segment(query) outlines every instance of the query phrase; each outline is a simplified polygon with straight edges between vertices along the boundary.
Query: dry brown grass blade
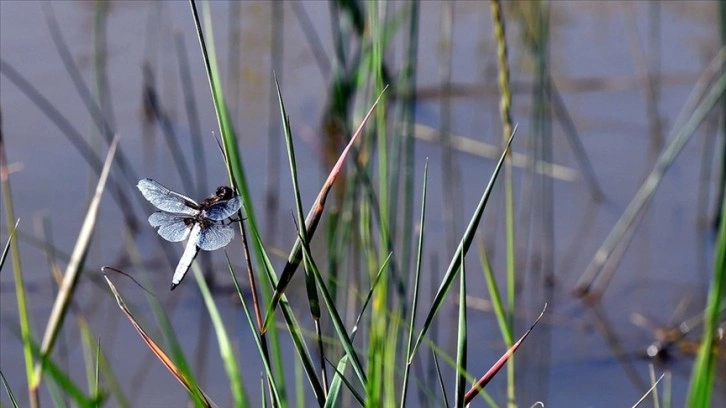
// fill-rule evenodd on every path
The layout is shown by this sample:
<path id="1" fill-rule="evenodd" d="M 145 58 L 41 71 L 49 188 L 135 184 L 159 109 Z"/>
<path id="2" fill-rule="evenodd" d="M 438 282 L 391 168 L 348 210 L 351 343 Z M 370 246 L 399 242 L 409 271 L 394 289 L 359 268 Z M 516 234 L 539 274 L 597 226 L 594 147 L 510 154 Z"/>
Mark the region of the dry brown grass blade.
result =
<path id="1" fill-rule="evenodd" d="M 119 137 L 115 136 L 111 144 L 103 168 L 98 181 L 94 195 L 90 203 L 70 259 L 57 294 L 42 340 L 40 353 L 41 357 L 40 361 L 50 354 L 63 322 L 70 303 L 90 245 L 100 207 L 101 200 L 115 155 L 118 144 Z M 31 389 L 36 392 L 41 382 L 43 365 L 39 362 L 35 367 Z"/>
<path id="2" fill-rule="evenodd" d="M 543 309 L 538 317 L 526 332 L 521 336 L 517 342 L 513 344 L 487 372 L 483 375 L 465 395 L 465 404 L 470 404 L 471 402 L 479 393 L 493 378 L 500 370 L 508 360 L 516 351 L 538 323 L 543 316 L 547 308 L 547 304 L 545 304 Z"/>
<path id="3" fill-rule="evenodd" d="M 362 133 L 365 125 L 371 116 L 380 100 L 389 86 L 386 86 L 371 107 L 361 122 L 358 128 L 332 168 L 313 205 L 306 219 L 306 226 L 305 231 L 307 232 L 306 241 L 310 242 L 322 215 L 327 197 L 340 171 L 347 156 L 355 142 Z M 286 288 L 299 265 L 302 259 L 302 249 L 300 237 L 294 244 L 285 266 L 278 282 L 262 329 L 262 333 L 266 332 L 272 319 L 275 310 Z"/>
<path id="4" fill-rule="evenodd" d="M 169 371 L 186 389 L 192 395 L 196 394 L 206 407 L 210 407 L 211 405 L 203 392 L 196 384 L 188 379 L 164 351 L 145 331 L 140 325 L 126 306 L 120 294 L 109 278 L 104 274 L 107 267 L 103 267 L 104 277 L 116 300 L 119 307 L 128 319 L 150 349 L 157 357 L 161 362 Z"/>

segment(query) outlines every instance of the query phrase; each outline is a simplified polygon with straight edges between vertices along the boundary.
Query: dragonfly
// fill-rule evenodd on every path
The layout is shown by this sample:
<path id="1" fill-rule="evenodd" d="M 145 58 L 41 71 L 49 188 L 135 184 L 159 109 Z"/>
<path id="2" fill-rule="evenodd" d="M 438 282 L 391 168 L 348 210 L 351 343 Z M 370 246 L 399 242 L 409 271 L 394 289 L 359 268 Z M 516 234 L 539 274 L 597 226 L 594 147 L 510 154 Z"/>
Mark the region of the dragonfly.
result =
<path id="1" fill-rule="evenodd" d="M 151 226 L 157 229 L 158 234 L 167 241 L 174 242 L 180 242 L 187 239 L 187 243 L 172 278 L 171 290 L 178 286 L 185 276 L 191 264 L 200 250 L 211 251 L 225 247 L 234 237 L 234 230 L 228 219 L 239 211 L 241 207 L 241 200 L 231 187 L 225 186 L 218 187 L 215 193 L 198 203 L 190 198 L 169 189 L 154 180 L 147 178 L 139 181 L 137 187 L 145 198 L 161 211 L 153 212 L 148 219 Z"/>

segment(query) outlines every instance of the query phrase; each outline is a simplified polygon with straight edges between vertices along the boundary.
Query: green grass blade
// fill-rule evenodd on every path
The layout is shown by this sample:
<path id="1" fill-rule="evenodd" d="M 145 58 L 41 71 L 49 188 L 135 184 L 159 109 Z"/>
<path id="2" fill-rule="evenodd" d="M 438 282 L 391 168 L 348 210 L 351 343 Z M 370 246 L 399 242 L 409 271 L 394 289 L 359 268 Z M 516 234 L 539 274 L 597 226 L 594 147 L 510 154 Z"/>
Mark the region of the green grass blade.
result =
<path id="1" fill-rule="evenodd" d="M 323 406 L 325 402 L 325 394 L 313 362 L 302 334 L 301 327 L 295 318 L 284 294 L 280 298 L 279 304 L 295 349 L 301 361 L 304 370 L 319 405 Z M 273 285 L 277 284 L 276 277 L 273 272 L 272 265 L 267 254 L 263 251 L 262 261 L 265 267 L 264 270 Z M 254 234 L 254 238 L 258 241 L 258 246 L 263 247 L 261 240 L 258 234 Z"/>
<path id="2" fill-rule="evenodd" d="M 23 353 L 30 405 L 36 407 L 38 403 L 37 398 L 37 392 L 32 390 L 32 384 L 34 383 L 33 366 L 34 362 L 31 347 L 31 327 L 30 316 L 28 312 L 28 303 L 22 269 L 18 240 L 9 240 L 8 242 L 12 256 L 13 278 L 15 285 L 15 293 L 17 301 L 18 312 L 18 316 L 20 327 L 20 333 L 23 346 Z M 0 123 L 0 188 L 1 186 L 6 221 L 9 226 L 16 218 L 14 214 L 14 208 L 12 198 L 11 184 L 9 174 L 6 170 L 8 166 L 7 154 L 1 120 Z"/>
<path id="3" fill-rule="evenodd" d="M 343 370 L 347 364 L 348 356 L 346 353 L 339 362 L 337 367 L 335 367 L 335 379 L 339 382 L 345 384 L 347 388 L 361 407 L 366 406 L 364 397 L 358 393 L 353 385 L 346 379 Z M 337 406 L 336 404 L 339 394 L 340 386 L 333 388 L 331 386 L 331 393 L 326 401 L 325 408 Z"/>
<path id="4" fill-rule="evenodd" d="M 718 358 L 715 350 L 717 343 L 716 338 L 721 316 L 721 305 L 726 295 L 726 216 L 721 218 L 718 237 L 715 250 L 714 273 L 710 286 L 704 318 L 703 339 L 694 366 L 689 389 L 688 406 L 710 406 L 715 376 L 715 371 Z M 726 215 L 726 198 L 721 204 L 721 213 Z"/>
<path id="5" fill-rule="evenodd" d="M 411 313 L 409 323 L 409 330 L 407 343 L 406 356 L 407 361 L 402 383 L 400 408 L 404 408 L 406 404 L 409 376 L 410 372 L 414 330 L 414 326 L 417 315 L 419 296 L 421 271 L 423 252 L 423 241 L 425 230 L 426 198 L 427 188 L 428 158 L 424 168 L 421 207 L 421 211 L 419 225 L 419 236 L 416 257 L 416 263 L 414 275 L 414 285 L 412 298 Z"/>
<path id="6" fill-rule="evenodd" d="M 353 327 L 350 332 L 350 338 L 351 342 L 355 339 L 361 320 L 372 298 L 373 292 L 380 281 L 380 279 L 390 260 L 392 255 L 389 255 L 380 267 L 364 301 L 363 302 Z M 326 406 L 336 406 L 334 404 L 339 393 L 340 388 L 344 380 L 338 373 L 343 373 L 347 364 L 348 359 L 346 354 L 340 359 L 336 369 L 336 374 L 331 383 Z M 355 390 L 351 389 L 351 391 L 355 393 Z"/>
<path id="7" fill-rule="evenodd" d="M 365 387 L 368 381 L 364 370 L 345 327 L 342 319 L 339 314 L 325 283 L 310 253 L 308 245 L 302 236 L 299 236 L 302 243 L 303 252 L 305 259 L 317 283 L 334 327 L 343 348 L 350 359 L 353 368 L 362 386 Z"/>
<path id="8" fill-rule="evenodd" d="M 293 140 L 288 116 L 284 104 L 278 82 L 275 76 L 275 82 L 282 122 L 284 131 L 287 150 L 295 200 L 298 223 L 302 237 L 308 236 L 304 216 L 300 192 Z M 305 280 L 308 299 L 311 314 L 313 319 L 318 322 L 320 318 L 320 312 L 319 299 L 315 285 L 315 279 L 308 273 L 305 274 Z"/>
<path id="9" fill-rule="evenodd" d="M 202 298 L 206 306 L 216 334 L 217 338 L 220 355 L 224 365 L 226 373 L 229 379 L 233 402 L 235 407 L 248 407 L 249 405 L 237 362 L 227 331 L 217 308 L 213 297 L 207 285 L 201 269 L 197 263 L 193 263 L 192 268 L 193 272 L 199 286 Z"/>
<path id="10" fill-rule="evenodd" d="M 449 290 L 461 263 L 461 257 L 467 253 L 476 232 L 477 227 L 489 198 L 495 181 L 501 169 L 508 152 L 509 151 L 516 127 L 515 128 L 496 166 L 487 186 L 460 242 L 445 275 L 441 285 L 436 294 L 432 305 L 426 317 L 422 328 L 418 336 L 412 352 L 408 359 L 410 364 L 425 334 L 430 326 L 433 319 L 440 308 Z"/>
<path id="11" fill-rule="evenodd" d="M 372 114 L 386 89 L 384 89 L 361 122 L 358 128 L 351 138 L 349 143 L 340 155 L 338 160 L 331 170 L 312 207 L 306 219 L 305 225 L 308 234 L 307 239 L 311 238 L 315 231 L 325 206 L 325 202 L 335 180 L 340 172 L 344 161 Z M 297 269 L 302 259 L 301 254 L 301 240 L 298 238 L 294 244 L 276 287 L 271 303 L 268 309 L 264 324 L 263 331 L 267 329 L 272 320 L 275 308 L 294 273 Z"/>
<path id="12" fill-rule="evenodd" d="M 438 381 L 442 394 L 443 399 L 445 407 L 449 408 L 450 406 L 448 400 L 445 384 L 443 378 L 438 360 L 437 354 L 433 351 L 432 354 Z"/>
<path id="13" fill-rule="evenodd" d="M 101 396 L 96 398 L 91 398 L 86 395 L 79 386 L 75 384 L 71 378 L 58 366 L 48 354 L 43 354 L 36 343 L 31 341 L 31 347 L 34 357 L 38 359 L 40 365 L 42 365 L 46 373 L 55 381 L 65 394 L 75 402 L 76 406 L 89 408 L 99 406 L 105 397 Z"/>
<path id="14" fill-rule="evenodd" d="M 258 333 L 257 328 L 250 313 L 240 288 L 230 261 L 225 250 L 225 256 L 230 273 L 241 304 L 249 325 L 254 340 L 261 358 L 269 384 L 273 399 L 273 406 L 280 407 L 282 404 L 278 390 L 278 386 L 273 375 L 272 369 L 269 363 L 269 358 L 263 347 L 262 339 Z"/>
<path id="15" fill-rule="evenodd" d="M 460 278 L 459 301 L 458 333 L 457 346 L 457 379 L 455 389 L 455 406 L 460 407 L 464 406 L 463 400 L 465 392 L 466 378 L 464 374 L 467 369 L 467 315 L 466 311 L 467 307 L 466 298 L 466 280 L 464 254 L 462 253 Z"/>
<path id="16" fill-rule="evenodd" d="M 480 246 L 479 250 L 480 258 L 485 279 L 487 283 L 487 287 L 494 312 L 501 333 L 504 340 L 505 344 L 513 344 L 512 327 L 510 327 L 505 308 L 498 285 L 486 253 L 486 249 L 480 240 Z"/>

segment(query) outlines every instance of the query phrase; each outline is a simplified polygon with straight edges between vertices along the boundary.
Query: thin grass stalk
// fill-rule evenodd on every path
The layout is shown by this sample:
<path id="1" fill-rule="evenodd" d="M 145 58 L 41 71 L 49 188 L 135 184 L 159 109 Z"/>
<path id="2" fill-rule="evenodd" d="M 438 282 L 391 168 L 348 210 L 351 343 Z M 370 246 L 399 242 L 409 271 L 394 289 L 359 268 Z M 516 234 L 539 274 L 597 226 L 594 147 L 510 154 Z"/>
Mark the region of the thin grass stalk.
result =
<path id="1" fill-rule="evenodd" d="M 205 23 L 209 40 L 209 48 L 205 39 L 195 1 L 190 0 L 190 5 L 202 54 L 204 60 L 218 123 L 222 137 L 225 159 L 225 163 L 231 183 L 240 194 L 251 232 L 257 238 L 252 241 L 261 270 L 272 270 L 264 261 L 267 257 L 261 244 L 252 202 L 233 127 L 226 105 L 217 66 L 210 13 L 208 9 L 208 3 L 203 3 L 205 12 Z M 284 371 L 277 331 L 274 327 L 269 337 L 272 358 L 276 373 L 281 376 Z M 265 299 L 271 298 L 268 285 L 262 285 L 262 292 Z M 284 381 L 278 381 L 283 401 L 284 399 Z M 272 283 L 274 274 L 262 274 Z M 251 286 L 256 287 L 253 274 L 250 274 Z M 260 304 L 256 302 L 254 306 L 257 314 L 260 309 Z M 242 236 L 246 233 L 240 224 L 240 232 Z M 254 294 L 253 300 L 257 300 L 257 294 Z M 265 334 L 265 325 L 261 333 Z"/>
<path id="2" fill-rule="evenodd" d="M 413 350 L 409 358 L 409 362 L 420 345 L 424 336 L 430 327 L 434 318 L 441 306 L 452 284 L 461 263 L 461 255 L 467 253 L 470 247 L 485 208 L 492 191 L 495 181 L 502 167 L 512 142 L 514 136 L 513 132 L 499 160 L 472 216 L 446 272 L 442 282 L 434 297 L 431 307 L 426 317 L 422 328 L 418 336 Z"/>
<path id="3" fill-rule="evenodd" d="M 715 248 L 714 271 L 709 290 L 704 317 L 703 337 L 690 380 L 688 400 L 688 406 L 710 406 L 715 377 L 715 371 L 718 360 L 716 349 L 717 345 L 716 337 L 721 319 L 721 305 L 726 295 L 726 218 L 722 216 Z M 721 212 L 726 214 L 726 198 L 721 203 Z"/>
<path id="4" fill-rule="evenodd" d="M 38 407 L 37 392 L 33 391 L 34 378 L 33 369 L 34 362 L 31 347 L 31 327 L 30 316 L 28 312 L 28 300 L 26 297 L 26 290 L 23 275 L 18 240 L 11 240 L 15 233 L 15 229 L 9 238 L 8 243 L 12 257 L 13 273 L 13 279 L 15 283 L 15 295 L 17 300 L 18 314 L 18 318 L 20 326 L 20 333 L 23 346 L 23 354 L 30 406 L 34 408 Z M 9 226 L 16 219 L 12 197 L 12 193 L 6 148 L 2 124 L 2 115 L 0 111 L 0 183 L 4 205 L 6 222 Z"/>
<path id="5" fill-rule="evenodd" d="M 721 155 L 720 182 L 716 184 L 719 186 L 716 195 L 716 203 L 723 202 L 726 198 L 726 99 L 722 99 L 721 102 L 722 117 L 721 124 L 722 128 L 721 137 L 722 141 L 721 145 L 722 149 Z M 722 2 L 719 2 L 719 20 L 721 45 L 722 49 L 726 46 L 726 3 Z M 722 210 L 722 208 L 717 208 L 714 220 L 714 225 L 718 225 L 720 219 L 726 216 L 726 215 Z"/>
<path id="6" fill-rule="evenodd" d="M 82 270 L 94 230 L 100 206 L 101 199 L 115 155 L 119 138 L 117 135 L 111 143 L 93 198 L 90 203 L 70 260 L 67 266 L 62 283 L 50 314 L 41 345 L 40 354 L 44 360 L 50 354 L 73 296 L 78 279 Z M 32 388 L 37 390 L 42 378 L 43 364 L 36 364 L 34 371 Z"/>
<path id="7" fill-rule="evenodd" d="M 207 285 L 203 274 L 197 263 L 193 263 L 192 268 L 193 272 L 199 286 L 202 298 L 209 313 L 217 337 L 220 356 L 225 368 L 229 381 L 229 385 L 235 407 L 248 407 L 249 403 L 246 391 L 242 382 L 238 364 L 227 331 L 217 308 L 213 297 Z"/>
<path id="8" fill-rule="evenodd" d="M 441 391 L 444 404 L 445 407 L 448 408 L 450 407 L 448 399 L 445 385 L 438 360 L 436 352 L 432 350 L 432 355 L 435 366 L 435 370 L 437 374 L 438 381 Z"/>
<path id="9" fill-rule="evenodd" d="M 279 105 L 280 113 L 284 131 L 291 176 L 295 199 L 298 222 L 298 227 L 302 237 L 306 237 L 307 235 L 299 185 L 293 140 L 288 116 L 286 111 L 277 79 L 275 77 L 275 82 Z M 325 360 L 325 354 L 322 339 L 322 335 L 320 327 L 320 304 L 314 278 L 309 266 L 305 268 L 305 280 L 309 306 L 311 316 L 314 322 L 320 357 L 320 370 L 324 395 L 328 395 L 327 382 L 327 374 Z"/>
<path id="10" fill-rule="evenodd" d="M 280 297 L 279 306 L 286 324 L 295 349 L 302 363 L 307 378 L 317 402 L 322 407 L 325 403 L 323 388 L 317 375 L 316 369 L 309 352 L 304 337 L 301 332 L 301 327 L 295 318 L 287 301 L 286 297 L 283 292 Z M 274 274 L 271 262 L 265 251 L 258 233 L 256 231 L 252 231 L 254 239 L 258 241 L 257 245 L 262 249 L 262 255 L 261 262 L 263 263 L 264 271 L 273 286 L 278 284 L 277 278 Z M 281 351 L 273 349 L 272 352 L 281 355 Z M 275 333 L 276 331 L 269 330 L 261 334 L 270 333 Z M 284 394 L 282 398 L 284 401 Z"/>
<path id="11" fill-rule="evenodd" d="M 4 375 L 0 369 L 0 379 L 2 380 L 3 386 L 13 407 L 14 408 L 18 408 L 19 406 L 17 401 Z"/>
<path id="12" fill-rule="evenodd" d="M 456 363 L 457 361 L 455 391 L 455 407 L 464 407 L 464 401 L 466 381 L 466 377 L 464 374 L 467 370 L 467 318 L 466 285 L 465 264 L 462 252 L 460 279 L 459 298 L 458 329 L 457 352 Z"/>
<path id="13" fill-rule="evenodd" d="M 328 176 L 306 218 L 305 224 L 309 235 L 314 233 L 324 210 L 327 197 L 336 179 L 342 168 L 345 159 L 352 149 L 353 145 L 362 132 L 365 125 L 373 113 L 383 94 L 382 92 L 362 120 L 358 128 L 338 159 Z M 280 276 L 279 282 L 277 282 L 273 296 L 264 322 L 263 331 L 267 329 L 273 318 L 275 309 L 301 260 L 301 241 L 297 239 L 288 257 L 288 260 Z"/>
<path id="14" fill-rule="evenodd" d="M 280 398 L 279 389 L 274 376 L 270 362 L 269 352 L 267 350 L 267 346 L 264 341 L 264 337 L 258 334 L 260 321 L 258 315 L 256 324 L 252 322 L 252 317 L 246 303 L 233 269 L 227 253 L 225 252 L 225 257 L 227 261 L 227 267 L 232 276 L 232 280 L 246 318 L 256 345 L 264 366 L 273 406 L 288 406 Z M 264 389 L 264 383 L 262 387 Z M 297 376 L 297 367 L 296 374 Z"/>
<path id="15" fill-rule="evenodd" d="M 515 298 L 516 278 L 514 244 L 514 205 L 512 167 L 511 155 L 506 156 L 504 174 L 505 202 L 505 214 L 507 297 L 508 326 L 509 336 L 513 336 L 515 320 Z M 502 124 L 502 132 L 504 142 L 512 133 L 511 102 L 512 104 L 507 53 L 508 55 L 505 33 L 505 24 L 499 0 L 490 0 L 494 32 L 497 48 L 498 68 L 499 72 L 498 79 L 500 91 L 500 112 Z M 507 390 L 508 406 L 515 407 L 514 372 L 514 358 L 508 360 L 507 369 Z"/>
<path id="16" fill-rule="evenodd" d="M 3 250 L 2 255 L 0 255 L 0 272 L 1 272 L 10 249 L 12 241 L 16 239 L 16 233 L 17 229 L 20 219 L 17 219 L 13 228 L 9 233 L 8 240 Z M 0 172 L 6 172 L 6 167 L 0 167 Z M 4 166 L 4 160 L 1 166 Z M 2 148 L 4 149 L 4 145 Z"/>
<path id="17" fill-rule="evenodd" d="M 480 260 L 485 279 L 487 284 L 487 288 L 494 313 L 503 339 L 505 344 L 513 344 L 514 342 L 511 332 L 508 328 L 508 317 L 505 305 L 502 300 L 501 292 L 499 288 L 487 255 L 483 240 L 479 240 L 479 248 Z"/>
<path id="18" fill-rule="evenodd" d="M 652 372 L 652 364 L 650 370 L 651 381 L 652 385 L 632 407 L 633 408 L 638 407 L 652 392 L 654 401 L 654 407 L 659 408 L 660 404 L 659 405 L 658 399 L 657 386 L 664 377 L 665 373 L 660 376 L 657 380 L 654 378 L 654 374 Z"/>
<path id="19" fill-rule="evenodd" d="M 417 315 L 418 307 L 423 249 L 423 241 L 425 230 L 426 199 L 427 185 L 428 159 L 424 167 L 420 218 L 419 225 L 419 236 L 416 255 L 416 263 L 414 273 L 414 285 L 411 302 L 411 312 L 409 320 L 408 335 L 406 350 L 406 366 L 404 372 L 401 389 L 401 398 L 399 408 L 405 408 L 407 399 L 409 376 L 411 365 L 412 349 L 414 332 L 414 327 Z"/>
<path id="20" fill-rule="evenodd" d="M 349 335 L 350 341 L 353 342 L 359 329 L 362 318 L 372 298 L 373 293 L 378 284 L 383 273 L 387 268 L 392 255 L 390 253 L 381 266 L 362 304 Z M 355 390 L 351 388 L 345 378 L 339 375 L 344 372 L 347 365 L 348 357 L 345 353 L 336 367 L 336 374 L 334 377 L 330 387 L 330 392 L 325 406 L 328 407 L 337 406 L 337 397 L 341 384 L 345 383 L 354 395 L 356 394 Z M 362 401 L 362 398 L 355 398 Z"/>

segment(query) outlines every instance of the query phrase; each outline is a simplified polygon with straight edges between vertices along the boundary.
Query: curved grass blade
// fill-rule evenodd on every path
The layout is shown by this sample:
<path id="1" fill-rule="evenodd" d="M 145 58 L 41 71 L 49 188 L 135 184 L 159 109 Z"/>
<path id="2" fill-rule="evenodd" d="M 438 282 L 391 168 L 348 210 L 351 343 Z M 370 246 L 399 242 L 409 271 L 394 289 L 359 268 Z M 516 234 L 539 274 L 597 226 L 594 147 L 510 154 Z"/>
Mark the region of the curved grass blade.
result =
<path id="1" fill-rule="evenodd" d="M 342 152 L 327 178 L 316 199 L 305 221 L 305 228 L 308 234 L 305 238 L 309 241 L 316 229 L 323 212 L 328 193 L 330 192 L 331 188 L 342 168 L 343 162 L 371 116 L 386 90 L 387 86 L 381 93 L 373 104 L 364 118 L 348 144 Z M 276 308 L 284 291 L 292 278 L 302 259 L 301 240 L 299 237 L 294 244 L 285 266 L 278 282 L 270 305 L 268 309 L 263 328 L 263 332 L 267 330 L 272 319 Z"/>
<path id="2" fill-rule="evenodd" d="M 53 306 L 45 332 L 42 340 L 40 352 L 42 357 L 50 355 L 71 300 L 89 248 L 100 206 L 101 200 L 117 148 L 119 140 L 119 136 L 115 136 L 110 146 L 103 169 L 99 178 L 94 195 L 90 203 L 70 260 Z M 43 363 L 35 366 L 33 382 L 30 388 L 36 390 L 41 381 L 42 375 Z"/>
<path id="3" fill-rule="evenodd" d="M 315 232 L 325 207 L 325 201 L 342 167 L 345 160 L 359 135 L 363 133 L 363 128 L 370 118 L 378 103 L 388 87 L 386 86 L 373 104 L 353 135 L 330 172 L 305 220 L 305 228 L 307 231 L 306 239 L 310 240 Z M 263 328 L 263 332 L 267 330 L 271 321 L 280 298 L 290 282 L 302 259 L 301 242 L 299 236 L 294 244 L 278 282 L 265 318 L 265 323 Z"/>
<path id="4" fill-rule="evenodd" d="M 515 353 L 522 343 L 538 323 L 543 316 L 547 308 L 547 304 L 545 304 L 543 309 L 538 317 L 526 332 L 508 349 L 476 383 L 466 394 L 464 400 L 464 404 L 470 404 L 471 402 L 483 389 L 500 370 L 511 356 Z"/>
<path id="5" fill-rule="evenodd" d="M 205 394 L 194 381 L 190 380 L 176 365 L 168 356 L 160 346 L 148 335 L 135 318 L 127 307 L 120 294 L 109 278 L 105 274 L 105 267 L 101 269 L 104 271 L 104 277 L 117 302 L 119 307 L 128 319 L 150 349 L 157 357 L 160 361 L 188 392 L 197 406 L 208 407 L 212 407 Z"/>
<path id="6" fill-rule="evenodd" d="M 226 251 L 225 252 L 225 258 L 227 262 L 227 266 L 231 274 L 233 283 L 237 292 L 238 296 L 249 325 L 251 332 L 264 366 L 273 400 L 273 406 L 277 407 L 282 406 L 282 404 L 275 379 L 272 372 L 272 369 L 269 363 L 269 358 L 263 348 L 262 339 L 258 333 L 257 328 L 248 309 L 237 280 L 232 266 Z"/>
<path id="7" fill-rule="evenodd" d="M 355 339 L 361 319 L 372 297 L 373 292 L 380 281 L 383 272 L 386 268 L 392 256 L 392 252 L 388 256 L 379 269 L 374 280 L 362 305 L 349 336 L 351 341 L 351 342 Z M 336 368 L 336 374 L 331 382 L 330 389 L 326 403 L 327 407 L 337 406 L 335 404 L 339 395 L 340 388 L 343 382 L 348 385 L 348 381 L 340 377 L 339 373 L 344 373 L 348 358 L 346 353 L 340 360 Z M 353 394 L 357 392 L 349 386 L 348 387 Z"/>
<path id="8" fill-rule="evenodd" d="M 323 388 L 319 379 L 312 359 L 306 345 L 300 326 L 290 308 L 285 295 L 283 294 L 280 299 L 280 309 L 282 312 L 296 351 L 300 359 L 313 392 L 318 403 L 322 407 L 325 403 L 325 396 Z M 268 256 L 263 249 L 262 256 L 262 261 L 264 266 L 264 270 L 273 284 L 277 283 L 273 272 L 272 265 Z M 264 249 L 260 238 L 256 231 L 252 231 L 259 247 Z"/>
<path id="9" fill-rule="evenodd" d="M 443 281 L 436 294 L 432 305 L 426 317 L 422 328 L 418 336 L 414 347 L 409 357 L 409 365 L 431 323 L 441 306 L 452 284 L 456 274 L 461 265 L 462 255 L 466 254 L 472 243 L 478 225 L 493 188 L 494 183 L 501 169 L 511 145 L 516 129 L 516 125 L 511 135 L 488 183 L 478 205 L 460 242 L 444 277 Z"/>
<path id="10" fill-rule="evenodd" d="M 366 406 L 364 397 L 357 392 L 353 385 L 346 379 L 342 370 L 346 366 L 348 358 L 346 353 L 339 362 L 337 367 L 333 367 L 335 371 L 335 381 L 339 383 L 344 383 L 358 403 L 362 407 Z M 329 408 L 336 406 L 337 399 L 339 395 L 340 386 L 333 387 L 331 384 L 331 394 L 329 394 L 324 407 Z M 332 366 L 333 366 L 331 362 L 327 362 Z"/>
<path id="11" fill-rule="evenodd" d="M 220 356 L 224 364 L 227 375 L 229 379 L 231 391 L 235 407 L 245 407 L 249 406 L 235 355 L 225 327 L 200 267 L 198 263 L 193 263 L 192 268 L 193 272 L 199 286 L 202 297 L 207 308 L 217 337 Z"/>
<path id="12" fill-rule="evenodd" d="M 366 374 L 364 370 L 345 327 L 342 319 L 338 313 L 336 306 L 314 261 L 310 252 L 307 241 L 300 234 L 299 238 L 302 242 L 303 254 L 305 261 L 319 288 L 332 322 L 343 348 L 350 359 L 354 370 L 361 384 L 365 389 L 367 382 Z"/>

